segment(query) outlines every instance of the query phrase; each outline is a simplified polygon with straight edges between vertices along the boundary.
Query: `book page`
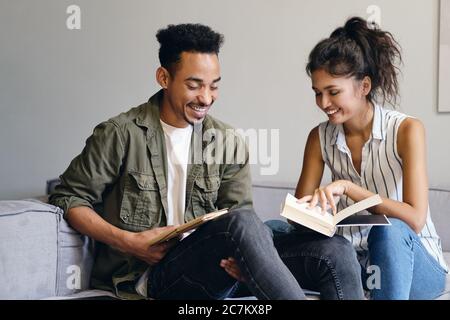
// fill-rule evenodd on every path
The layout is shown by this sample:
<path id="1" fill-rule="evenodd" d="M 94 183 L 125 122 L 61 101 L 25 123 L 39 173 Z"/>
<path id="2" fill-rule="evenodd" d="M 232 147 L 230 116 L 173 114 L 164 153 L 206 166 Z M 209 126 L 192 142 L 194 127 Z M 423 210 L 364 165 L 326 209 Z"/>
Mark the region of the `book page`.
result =
<path id="1" fill-rule="evenodd" d="M 169 231 L 165 232 L 154 238 L 149 242 L 149 246 L 150 246 L 166 241 L 183 234 L 184 233 L 197 228 L 204 223 L 210 220 L 212 220 L 228 212 L 228 209 L 223 209 L 216 212 L 209 213 L 198 217 L 186 223 L 179 226 L 175 229 L 173 231 Z"/>
<path id="2" fill-rule="evenodd" d="M 293 195 L 289 194 L 286 197 L 285 205 L 287 205 L 311 217 L 316 220 L 324 222 L 326 226 L 330 226 L 335 225 L 333 216 L 330 212 L 326 211 L 322 211 L 321 207 L 317 206 L 313 208 L 309 208 L 309 203 L 298 203 L 296 198 Z"/>
<path id="3" fill-rule="evenodd" d="M 287 219 L 306 227 L 317 232 L 321 233 L 330 237 L 335 234 L 336 227 L 323 222 L 313 218 L 306 215 L 300 216 L 298 210 L 291 207 L 286 207 L 280 215 Z"/>
<path id="4" fill-rule="evenodd" d="M 382 198 L 378 195 L 374 195 L 361 201 L 357 202 L 350 206 L 338 212 L 334 217 L 334 223 L 335 225 L 346 218 L 356 213 L 379 204 L 382 203 Z"/>

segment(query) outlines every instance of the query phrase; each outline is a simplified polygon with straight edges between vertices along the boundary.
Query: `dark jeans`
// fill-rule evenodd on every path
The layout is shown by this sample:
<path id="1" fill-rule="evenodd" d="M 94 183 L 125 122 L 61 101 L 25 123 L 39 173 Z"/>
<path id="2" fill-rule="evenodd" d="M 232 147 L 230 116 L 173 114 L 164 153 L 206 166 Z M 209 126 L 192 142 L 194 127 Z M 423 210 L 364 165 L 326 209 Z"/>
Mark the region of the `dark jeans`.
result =
<path id="1" fill-rule="evenodd" d="M 357 259 L 356 253 L 349 241 L 342 237 L 337 235 L 330 238 L 304 228 L 304 229 L 295 228 L 291 225 L 283 221 L 277 220 L 272 220 L 265 223 L 272 229 L 274 238 L 274 243 L 283 261 L 291 271 L 302 288 L 320 292 L 321 299 L 327 300 L 346 299 L 353 300 L 360 299 L 364 299 L 364 294 L 361 279 L 361 268 Z"/>
<path id="2" fill-rule="evenodd" d="M 247 284 L 251 294 L 260 299 L 305 299 L 305 295 L 294 277 L 281 260 L 274 246 L 270 230 L 256 215 L 252 210 L 244 209 L 231 212 L 205 224 L 183 240 L 168 253 L 161 262 L 153 267 L 149 277 L 148 293 L 150 297 L 158 299 L 223 299 L 231 296 L 237 285 L 237 281 L 227 274 L 220 264 L 221 259 L 232 257 L 236 259 L 243 275 L 247 280 Z"/>

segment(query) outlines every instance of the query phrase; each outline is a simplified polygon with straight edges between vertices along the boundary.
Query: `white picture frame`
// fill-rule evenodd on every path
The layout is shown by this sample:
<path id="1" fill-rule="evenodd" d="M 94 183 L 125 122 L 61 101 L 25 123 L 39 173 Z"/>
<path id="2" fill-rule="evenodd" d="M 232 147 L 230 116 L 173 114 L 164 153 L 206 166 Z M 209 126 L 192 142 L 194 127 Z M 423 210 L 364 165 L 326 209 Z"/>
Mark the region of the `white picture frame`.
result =
<path id="1" fill-rule="evenodd" d="M 450 0 L 440 0 L 440 16 L 439 49 L 439 69 L 438 92 L 438 112 L 450 112 Z"/>

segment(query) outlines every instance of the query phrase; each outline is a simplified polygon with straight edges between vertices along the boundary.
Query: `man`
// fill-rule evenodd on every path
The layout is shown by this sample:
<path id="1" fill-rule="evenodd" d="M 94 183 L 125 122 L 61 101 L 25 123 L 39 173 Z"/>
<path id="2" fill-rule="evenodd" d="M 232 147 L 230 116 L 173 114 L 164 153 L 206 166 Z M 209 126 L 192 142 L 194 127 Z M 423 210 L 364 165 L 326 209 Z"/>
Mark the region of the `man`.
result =
<path id="1" fill-rule="evenodd" d="M 156 78 L 162 89 L 146 103 L 98 125 L 80 155 L 75 158 L 61 177 L 61 183 L 50 197 L 51 203 L 64 209 L 65 217 L 74 228 L 97 241 L 97 252 L 90 283 L 95 288 L 111 290 L 123 298 L 190 299 L 221 299 L 230 296 L 237 283 L 224 261 L 230 261 L 237 266 L 251 293 L 260 299 L 301 299 L 305 297 L 298 283 L 281 260 L 274 246 L 270 232 L 252 211 L 251 184 L 247 150 L 244 148 L 244 162 L 208 161 L 208 147 L 230 134 L 230 127 L 207 115 L 218 95 L 218 86 L 221 78 L 218 55 L 224 37 L 205 26 L 196 24 L 169 25 L 156 35 L 160 44 L 159 56 L 161 64 L 156 73 Z M 231 212 L 202 226 L 182 241 L 174 240 L 149 247 L 149 241 L 162 232 L 200 215 L 227 207 Z M 215 148 L 214 158 L 230 160 L 227 155 L 242 154 L 242 142 L 238 136 L 233 136 L 231 146 L 228 139 L 223 148 Z"/>

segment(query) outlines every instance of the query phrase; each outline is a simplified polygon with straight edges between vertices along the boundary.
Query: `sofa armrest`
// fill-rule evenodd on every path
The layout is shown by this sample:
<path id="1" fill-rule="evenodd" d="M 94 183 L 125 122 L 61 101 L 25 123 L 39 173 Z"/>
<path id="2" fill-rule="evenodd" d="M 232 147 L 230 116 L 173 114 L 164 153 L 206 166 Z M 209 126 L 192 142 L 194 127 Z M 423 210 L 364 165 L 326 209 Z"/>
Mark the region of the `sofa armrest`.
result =
<path id="1" fill-rule="evenodd" d="M 19 201 L 0 201 L 0 252 L 1 256 L 0 271 L 0 299 L 39 299 L 47 297 L 71 295 L 89 288 L 89 282 L 93 261 L 93 242 L 70 227 L 64 219 L 60 208 L 34 200 L 21 200 Z"/>

